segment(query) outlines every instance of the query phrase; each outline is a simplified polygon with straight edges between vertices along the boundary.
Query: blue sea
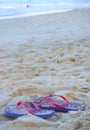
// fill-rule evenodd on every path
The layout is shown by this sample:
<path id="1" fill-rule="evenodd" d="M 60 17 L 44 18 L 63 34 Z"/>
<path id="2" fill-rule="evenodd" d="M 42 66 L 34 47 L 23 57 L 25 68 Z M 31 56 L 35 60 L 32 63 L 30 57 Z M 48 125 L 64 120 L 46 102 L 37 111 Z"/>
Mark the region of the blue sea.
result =
<path id="1" fill-rule="evenodd" d="M 90 0 L 0 0 L 0 17 L 13 16 L 21 15 L 25 15 L 29 14 L 30 15 L 39 14 L 53 12 L 59 12 L 71 10 L 81 8 L 90 8 Z"/>

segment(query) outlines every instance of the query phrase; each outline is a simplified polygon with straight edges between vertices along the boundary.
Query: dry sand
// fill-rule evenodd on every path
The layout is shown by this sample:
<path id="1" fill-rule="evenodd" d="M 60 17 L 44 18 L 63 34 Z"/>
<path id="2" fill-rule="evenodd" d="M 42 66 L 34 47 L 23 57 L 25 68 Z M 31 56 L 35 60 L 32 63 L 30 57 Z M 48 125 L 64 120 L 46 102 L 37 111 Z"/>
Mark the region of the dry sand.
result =
<path id="1" fill-rule="evenodd" d="M 90 9 L 86 9 L 84 10 L 76 10 L 68 12 L 53 14 L 44 15 L 38 16 L 33 16 L 18 18 L 0 20 L 0 130 L 45 130 L 90 130 Z M 20 101 L 30 101 L 42 95 L 52 94 L 54 93 L 66 96 L 69 100 L 86 104 L 86 110 L 82 112 L 71 112 L 65 113 L 57 112 L 54 117 L 48 119 L 44 119 L 31 115 L 24 116 L 16 119 L 12 119 L 5 117 L 4 112 L 4 108 L 8 105 Z"/>

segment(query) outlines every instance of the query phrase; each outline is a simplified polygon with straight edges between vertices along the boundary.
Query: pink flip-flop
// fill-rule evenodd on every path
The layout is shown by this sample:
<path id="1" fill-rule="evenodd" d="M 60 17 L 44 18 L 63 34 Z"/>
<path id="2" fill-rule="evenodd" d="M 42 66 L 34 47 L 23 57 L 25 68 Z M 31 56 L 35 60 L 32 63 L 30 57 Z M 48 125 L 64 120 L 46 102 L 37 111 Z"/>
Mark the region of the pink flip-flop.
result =
<path id="1" fill-rule="evenodd" d="M 50 110 L 54 110 L 63 112 L 74 111 L 84 111 L 85 109 L 85 105 L 79 103 L 71 102 L 66 98 L 66 97 L 54 94 L 53 95 L 47 96 L 42 97 L 35 100 L 35 104 L 36 102 L 40 107 L 41 108 Z M 60 97 L 60 99 L 56 99 L 55 97 Z"/>
<path id="2" fill-rule="evenodd" d="M 14 103 L 14 105 L 10 105 L 5 108 L 5 115 L 9 117 L 16 117 L 23 116 L 28 114 L 32 114 L 39 117 L 44 118 L 48 118 L 54 116 L 55 112 L 51 110 L 46 110 L 41 108 L 36 104 L 32 102 L 19 102 L 15 105 Z"/>

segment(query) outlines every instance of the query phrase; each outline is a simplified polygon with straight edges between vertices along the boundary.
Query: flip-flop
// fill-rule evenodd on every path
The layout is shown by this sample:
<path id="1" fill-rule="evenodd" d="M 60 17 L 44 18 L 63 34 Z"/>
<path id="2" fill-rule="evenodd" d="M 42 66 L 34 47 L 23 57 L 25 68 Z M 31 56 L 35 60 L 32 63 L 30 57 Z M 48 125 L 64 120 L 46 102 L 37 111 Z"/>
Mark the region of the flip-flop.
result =
<path id="1" fill-rule="evenodd" d="M 55 111 L 50 110 L 42 109 L 36 104 L 32 102 L 19 102 L 15 105 L 10 105 L 5 108 L 5 115 L 9 117 L 16 117 L 23 116 L 28 114 L 32 114 L 39 117 L 44 118 L 48 118 L 54 116 L 55 112 Z"/>
<path id="2" fill-rule="evenodd" d="M 54 94 L 53 95 L 47 96 L 42 97 L 35 100 L 35 104 L 36 102 L 40 107 L 41 108 L 51 110 L 59 111 L 63 112 L 74 111 L 84 111 L 85 109 L 85 105 L 79 103 L 71 102 L 66 98 L 66 97 Z M 56 99 L 55 96 L 58 97 L 62 98 L 60 99 Z"/>

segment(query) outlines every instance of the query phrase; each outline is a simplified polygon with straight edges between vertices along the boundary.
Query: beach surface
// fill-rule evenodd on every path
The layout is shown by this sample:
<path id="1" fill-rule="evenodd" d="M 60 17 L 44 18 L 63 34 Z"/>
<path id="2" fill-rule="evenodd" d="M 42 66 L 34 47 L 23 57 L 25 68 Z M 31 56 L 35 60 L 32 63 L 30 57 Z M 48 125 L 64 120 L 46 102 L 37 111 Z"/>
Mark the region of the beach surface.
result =
<path id="1" fill-rule="evenodd" d="M 1 19 L 0 22 L 0 130 L 45 130 L 90 130 L 90 9 L 82 9 L 80 10 L 75 10 L 67 12 L 49 14 L 45 15 L 32 16 L 16 18 L 6 19 Z M 71 101 L 77 102 L 85 105 L 86 107 L 85 111 L 72 112 L 64 113 L 60 112 L 56 112 L 52 118 L 44 119 L 35 116 L 30 114 L 14 119 L 9 118 L 5 116 L 4 111 L 5 107 L 8 105 L 17 103 L 19 101 L 34 101 L 37 97 L 48 95 L 53 93 L 62 95 L 66 97 Z"/>

